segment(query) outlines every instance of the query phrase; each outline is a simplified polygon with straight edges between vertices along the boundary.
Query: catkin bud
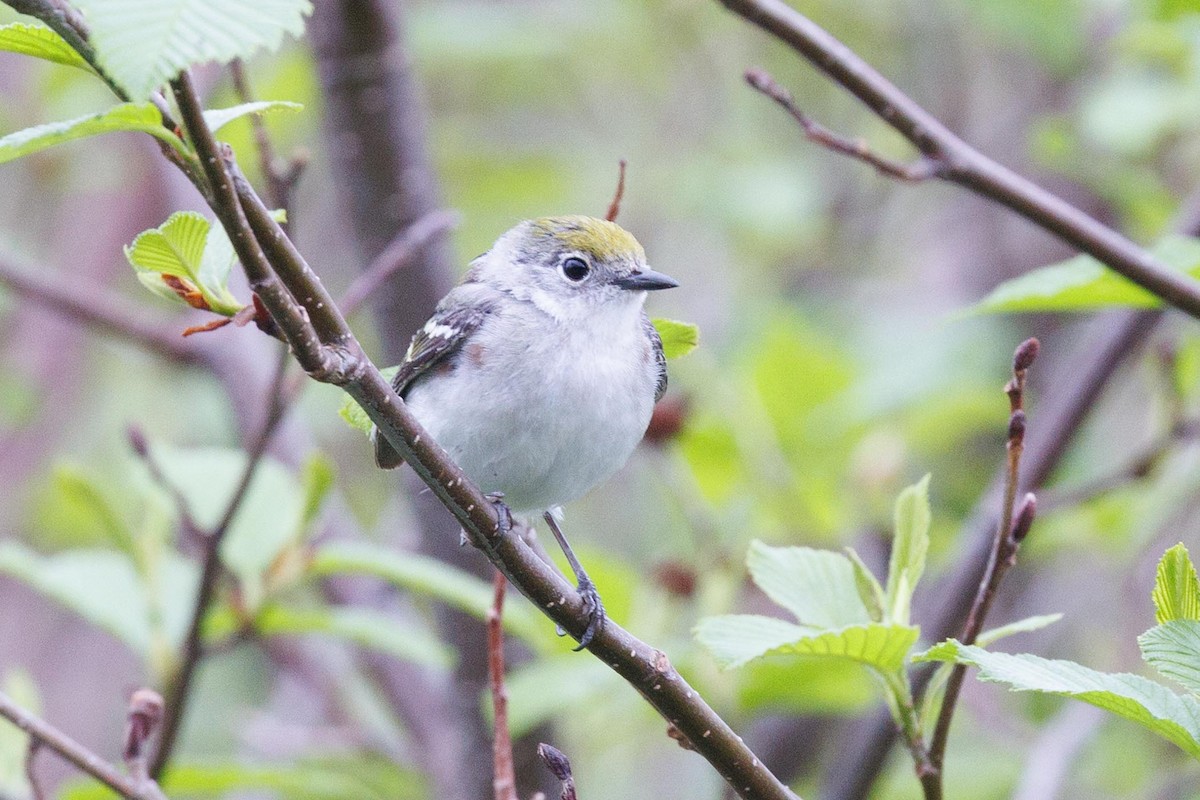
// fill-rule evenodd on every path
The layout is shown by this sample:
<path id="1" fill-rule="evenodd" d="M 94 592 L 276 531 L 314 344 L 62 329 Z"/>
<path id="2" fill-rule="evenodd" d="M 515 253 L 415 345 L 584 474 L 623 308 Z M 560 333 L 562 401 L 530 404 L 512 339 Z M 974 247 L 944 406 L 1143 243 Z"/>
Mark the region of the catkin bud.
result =
<path id="1" fill-rule="evenodd" d="M 1026 414 L 1021 410 L 1015 410 L 1010 417 L 1007 434 L 1009 442 L 1015 445 L 1022 445 L 1026 429 Z"/>
<path id="2" fill-rule="evenodd" d="M 564 781 L 573 778 L 569 761 L 561 751 L 546 743 L 539 743 L 537 750 L 539 756 L 558 780 Z"/>
<path id="3" fill-rule="evenodd" d="M 1013 366 L 1014 372 L 1021 372 L 1028 369 L 1034 362 L 1040 350 L 1040 341 L 1036 338 L 1029 338 L 1016 348 L 1014 353 Z"/>
<path id="4" fill-rule="evenodd" d="M 1020 543 L 1028 533 L 1036 516 L 1037 508 L 1036 496 L 1032 493 L 1027 493 L 1014 519 L 1011 531 L 1011 537 L 1015 542 Z"/>

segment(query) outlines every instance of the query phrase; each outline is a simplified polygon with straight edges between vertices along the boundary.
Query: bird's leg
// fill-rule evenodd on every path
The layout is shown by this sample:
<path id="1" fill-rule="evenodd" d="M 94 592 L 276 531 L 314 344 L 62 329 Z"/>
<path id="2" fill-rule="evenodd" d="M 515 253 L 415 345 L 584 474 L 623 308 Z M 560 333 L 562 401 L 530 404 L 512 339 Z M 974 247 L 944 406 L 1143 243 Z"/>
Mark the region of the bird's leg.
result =
<path id="1" fill-rule="evenodd" d="M 588 623 L 579 641 L 579 645 L 573 650 L 578 651 L 584 649 L 603 628 L 606 619 L 605 612 L 596 588 L 571 548 L 553 516 L 550 512 L 544 512 L 543 517 L 560 546 L 577 580 L 577 589 L 583 601 L 585 611 L 588 617 Z"/>

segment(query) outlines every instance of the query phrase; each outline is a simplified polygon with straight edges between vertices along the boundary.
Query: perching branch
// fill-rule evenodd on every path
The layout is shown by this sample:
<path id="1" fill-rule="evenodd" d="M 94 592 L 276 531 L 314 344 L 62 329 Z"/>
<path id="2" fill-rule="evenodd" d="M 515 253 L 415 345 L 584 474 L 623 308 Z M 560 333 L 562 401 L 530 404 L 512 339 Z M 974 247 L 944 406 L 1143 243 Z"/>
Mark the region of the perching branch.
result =
<path id="1" fill-rule="evenodd" d="M 0 715 L 38 742 L 39 746 L 53 751 L 80 770 L 90 775 L 128 800 L 165 800 L 162 792 L 153 781 L 141 781 L 120 772 L 109 763 L 48 723 L 17 705 L 9 696 L 0 691 Z"/>
<path id="2" fill-rule="evenodd" d="M 587 616 L 578 593 L 512 530 L 502 528 L 496 506 L 477 489 L 420 426 L 391 387 L 365 355 L 324 288 L 244 180 L 230 177 L 225 160 L 203 120 L 200 104 L 187 73 L 172 83 L 186 128 L 213 189 L 214 211 L 227 230 L 257 293 L 292 346 L 298 360 L 314 379 L 340 385 L 365 411 L 385 437 L 458 520 L 471 543 L 484 552 L 496 567 L 547 616 L 578 639 L 587 625 Z M 587 648 L 627 680 L 713 764 L 741 797 L 793 800 L 795 796 L 759 760 L 672 667 L 665 654 L 644 644 L 611 621 Z"/>
<path id="3" fill-rule="evenodd" d="M 726 7 L 789 45 L 908 139 L 932 165 L 933 176 L 957 183 L 1020 214 L 1048 232 L 1091 256 L 1189 315 L 1200 318 L 1200 282 L 1171 269 L 1125 237 L 1050 192 L 1011 171 L 971 147 L 837 39 L 781 0 L 720 0 Z M 852 142 L 848 154 L 871 163 L 889 175 L 885 160 L 864 156 Z M 830 135 L 824 144 L 846 152 L 832 143 L 845 140 Z"/>

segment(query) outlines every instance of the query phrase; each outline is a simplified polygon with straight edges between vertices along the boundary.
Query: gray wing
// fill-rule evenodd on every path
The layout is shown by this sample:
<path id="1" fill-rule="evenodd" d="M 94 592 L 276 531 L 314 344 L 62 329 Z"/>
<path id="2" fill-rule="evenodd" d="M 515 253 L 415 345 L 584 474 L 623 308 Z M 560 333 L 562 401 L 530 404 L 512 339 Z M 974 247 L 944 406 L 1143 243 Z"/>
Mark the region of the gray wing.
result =
<path id="1" fill-rule="evenodd" d="M 668 384 L 667 361 L 664 352 L 661 337 L 648 315 L 643 312 L 642 317 L 642 323 L 643 329 L 651 343 L 657 370 L 657 376 L 654 399 L 656 403 L 664 396 Z"/>
<path id="2" fill-rule="evenodd" d="M 464 344 L 494 310 L 494 303 L 480 294 L 477 286 L 465 285 L 457 288 L 443 299 L 434 314 L 414 336 L 404 359 L 392 381 L 393 388 L 403 398 L 416 381 L 440 367 L 453 368 L 455 358 Z M 372 431 L 376 464 L 383 469 L 394 469 L 404 462 L 402 457 L 386 440 Z"/>

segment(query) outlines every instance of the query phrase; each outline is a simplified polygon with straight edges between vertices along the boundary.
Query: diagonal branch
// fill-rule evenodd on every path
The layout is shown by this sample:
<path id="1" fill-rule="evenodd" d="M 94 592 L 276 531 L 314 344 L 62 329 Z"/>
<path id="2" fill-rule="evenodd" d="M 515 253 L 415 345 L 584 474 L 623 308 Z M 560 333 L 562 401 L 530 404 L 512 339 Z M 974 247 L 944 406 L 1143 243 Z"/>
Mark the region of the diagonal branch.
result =
<path id="1" fill-rule="evenodd" d="M 833 36 L 781 0 L 721 0 L 724 6 L 792 47 L 908 139 L 927 159 L 936 163 L 935 176 L 965 187 L 1004 206 L 1096 259 L 1189 315 L 1200 318 L 1200 283 L 1170 268 L 1119 233 L 1050 192 L 1001 165 L 974 149 Z"/>

